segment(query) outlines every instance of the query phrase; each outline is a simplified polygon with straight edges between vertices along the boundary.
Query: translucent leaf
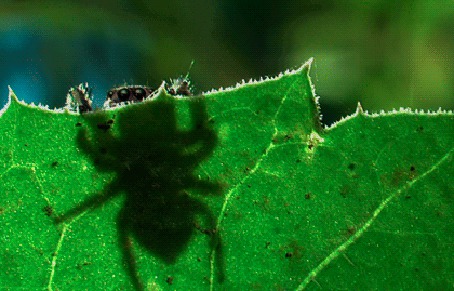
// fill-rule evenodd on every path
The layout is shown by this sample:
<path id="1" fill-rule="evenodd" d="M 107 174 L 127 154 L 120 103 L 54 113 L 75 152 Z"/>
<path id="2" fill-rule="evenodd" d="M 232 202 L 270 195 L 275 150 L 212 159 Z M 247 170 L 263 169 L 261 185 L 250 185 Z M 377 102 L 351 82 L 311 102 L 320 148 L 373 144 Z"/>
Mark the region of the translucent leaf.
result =
<path id="1" fill-rule="evenodd" d="M 128 290 L 195 289 L 200 290 L 339 289 L 448 289 L 453 283 L 453 192 L 454 114 L 443 111 L 424 113 L 403 109 L 388 113 L 368 114 L 359 105 L 356 113 L 328 128 L 321 127 L 317 102 L 308 74 L 309 63 L 274 78 L 240 84 L 235 87 L 191 97 L 168 96 L 163 89 L 144 102 L 81 115 L 62 110 L 54 111 L 21 103 L 12 92 L 0 118 L 0 188 L 0 241 L 1 285 L 7 288 L 63 290 Z"/>

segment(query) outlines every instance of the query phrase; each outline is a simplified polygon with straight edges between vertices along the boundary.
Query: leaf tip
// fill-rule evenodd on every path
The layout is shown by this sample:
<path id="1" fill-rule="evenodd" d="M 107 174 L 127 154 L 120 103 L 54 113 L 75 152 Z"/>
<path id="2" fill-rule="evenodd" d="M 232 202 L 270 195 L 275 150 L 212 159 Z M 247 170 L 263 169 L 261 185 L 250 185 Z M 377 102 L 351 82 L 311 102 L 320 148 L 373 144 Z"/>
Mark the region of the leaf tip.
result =
<path id="1" fill-rule="evenodd" d="M 166 88 L 166 82 L 164 81 L 163 80 L 161 84 L 159 87 L 151 96 L 152 97 L 147 99 L 151 101 L 151 102 L 167 100 L 174 100 L 175 98 L 175 96 L 168 94 Z"/>
<path id="2" fill-rule="evenodd" d="M 12 102 L 10 102 L 14 99 L 17 103 L 18 101 L 17 97 L 14 93 L 11 87 L 8 84 L 9 93 L 8 97 L 8 101 L 3 108 L 0 109 L 0 116 L 2 116 L 5 111 L 9 108 Z"/>
<path id="3" fill-rule="evenodd" d="M 19 101 L 16 95 L 10 85 L 8 85 L 9 93 L 9 101 L 10 103 L 11 99 L 13 99 L 17 102 L 19 102 Z"/>
<path id="4" fill-rule="evenodd" d="M 310 69 L 311 66 L 313 61 L 314 61 L 314 57 L 312 57 L 308 59 L 303 66 L 306 66 Z"/>
<path id="5" fill-rule="evenodd" d="M 362 105 L 361 106 L 360 102 L 358 102 L 356 111 L 356 115 L 364 115 L 364 111 Z"/>
<path id="6" fill-rule="evenodd" d="M 312 57 L 308 59 L 302 66 L 295 70 L 289 71 L 291 70 L 286 71 L 286 74 L 292 74 L 304 71 L 308 76 L 310 71 L 314 58 Z"/>

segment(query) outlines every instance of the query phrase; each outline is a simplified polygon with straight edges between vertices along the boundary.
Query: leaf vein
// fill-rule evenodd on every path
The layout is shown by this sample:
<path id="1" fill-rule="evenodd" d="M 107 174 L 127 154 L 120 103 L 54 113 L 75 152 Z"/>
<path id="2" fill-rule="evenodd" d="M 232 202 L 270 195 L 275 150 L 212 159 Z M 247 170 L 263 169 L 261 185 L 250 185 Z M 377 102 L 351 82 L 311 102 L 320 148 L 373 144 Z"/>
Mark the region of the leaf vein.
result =
<path id="1" fill-rule="evenodd" d="M 58 241 L 57 244 L 56 248 L 52 255 L 51 270 L 49 278 L 48 290 L 51 291 L 53 290 L 52 286 L 53 280 L 55 273 L 56 266 L 57 262 L 57 255 L 59 250 L 61 249 L 63 240 L 64 239 L 67 228 L 67 226 L 68 225 L 64 224 L 62 230 L 62 232 Z"/>
<path id="2" fill-rule="evenodd" d="M 435 170 L 444 162 L 449 159 L 454 151 L 454 148 L 450 148 L 452 149 L 448 152 L 440 159 L 429 169 L 425 172 L 413 180 L 408 182 L 385 199 L 379 205 L 374 212 L 371 218 L 353 235 L 347 240 L 339 246 L 326 257 L 322 262 L 309 272 L 309 273 L 302 283 L 298 286 L 296 290 L 302 290 L 312 281 L 318 276 L 320 272 L 342 253 L 351 245 L 363 235 L 370 227 L 377 218 L 380 213 L 384 210 L 391 200 L 399 196 L 403 191 L 412 187 L 416 183 Z"/>
<path id="3" fill-rule="evenodd" d="M 226 195 L 219 215 L 217 220 L 216 229 L 218 229 L 223 221 L 224 214 L 227 208 L 227 205 L 233 195 L 238 189 L 249 177 L 255 173 L 271 149 L 273 149 L 275 146 L 271 140 L 269 144 L 263 154 L 257 161 L 252 169 L 250 170 L 248 174 L 243 177 L 239 182 L 230 189 Z M 276 120 L 279 113 L 287 97 L 287 93 L 282 95 L 281 101 L 272 120 L 274 128 L 274 133 L 271 135 L 274 136 L 278 133 L 278 129 L 276 124 Z M 210 291 L 213 290 L 214 274 L 215 250 L 212 250 L 210 257 Z"/>

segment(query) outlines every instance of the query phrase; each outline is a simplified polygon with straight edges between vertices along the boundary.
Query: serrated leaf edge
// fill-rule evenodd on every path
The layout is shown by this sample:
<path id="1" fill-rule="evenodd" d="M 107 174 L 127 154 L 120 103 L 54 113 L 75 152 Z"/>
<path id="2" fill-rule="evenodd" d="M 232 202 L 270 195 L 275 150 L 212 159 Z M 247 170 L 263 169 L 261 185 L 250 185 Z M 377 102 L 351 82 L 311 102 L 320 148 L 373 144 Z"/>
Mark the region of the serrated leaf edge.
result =
<path id="1" fill-rule="evenodd" d="M 235 90 L 243 87 L 249 85 L 257 85 L 264 82 L 274 81 L 279 79 L 285 76 L 297 74 L 306 69 L 309 71 L 312 61 L 313 63 L 313 58 L 308 59 L 303 65 L 296 69 L 291 69 L 293 70 L 288 69 L 283 72 L 279 73 L 277 76 L 271 77 L 268 76 L 262 77 L 258 80 L 250 78 L 247 82 L 244 79 L 240 82 L 233 86 L 225 88 L 222 87 L 217 89 L 212 89 L 208 91 L 202 93 L 202 95 L 208 95 L 227 92 Z"/>
<path id="2" fill-rule="evenodd" d="M 381 110 L 377 113 L 371 113 L 367 110 L 363 110 L 363 109 L 359 101 L 358 103 L 356 112 L 350 115 L 343 117 L 339 120 L 330 125 L 325 125 L 325 131 L 329 131 L 333 129 L 351 119 L 355 118 L 359 116 L 365 116 L 374 118 L 378 117 L 407 114 L 408 115 L 429 115 L 433 116 L 438 115 L 454 115 L 454 110 L 447 110 L 440 108 L 436 110 L 413 109 L 409 108 L 400 107 L 399 109 L 393 109 L 389 111 Z"/>
<path id="3" fill-rule="evenodd" d="M 0 109 L 0 118 L 3 115 L 10 106 L 11 104 L 12 94 L 17 100 L 17 98 L 13 92 L 10 86 L 8 86 L 9 90 L 8 101 L 2 109 Z"/>
<path id="4" fill-rule="evenodd" d="M 9 90 L 8 102 L 5 105 L 1 110 L 0 108 L 0 118 L 6 110 L 10 107 L 13 102 L 20 105 L 31 108 L 38 108 L 43 110 L 46 111 L 54 113 L 74 113 L 72 112 L 66 108 L 58 108 L 50 109 L 48 105 L 42 105 L 40 102 L 37 106 L 33 101 L 29 104 L 22 100 L 19 100 L 17 96 L 14 92 L 10 86 L 8 86 Z"/>

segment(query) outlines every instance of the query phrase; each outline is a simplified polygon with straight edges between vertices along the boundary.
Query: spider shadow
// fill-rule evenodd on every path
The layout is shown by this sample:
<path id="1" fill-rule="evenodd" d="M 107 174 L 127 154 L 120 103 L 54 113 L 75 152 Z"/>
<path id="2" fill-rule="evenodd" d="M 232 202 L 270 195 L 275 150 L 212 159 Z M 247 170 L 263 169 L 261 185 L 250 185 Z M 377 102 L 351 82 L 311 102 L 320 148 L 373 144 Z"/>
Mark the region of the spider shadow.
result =
<path id="1" fill-rule="evenodd" d="M 123 256 L 123 263 L 136 290 L 143 290 L 144 286 L 139 277 L 133 250 L 133 241 L 138 242 L 143 248 L 166 264 L 174 264 L 187 247 L 192 236 L 198 231 L 209 236 L 210 253 L 215 250 L 217 278 L 220 283 L 223 279 L 224 267 L 220 235 L 216 229 L 216 219 L 209 207 L 191 193 L 203 196 L 222 195 L 223 189 L 219 183 L 201 179 L 193 173 L 195 168 L 212 153 L 218 139 L 210 125 L 204 102 L 203 96 L 189 97 L 190 130 L 178 130 L 175 102 L 176 98 L 161 94 L 161 99 L 127 108 L 111 118 L 104 112 L 98 112 L 82 115 L 83 123 L 79 130 L 77 137 L 78 146 L 92 161 L 98 171 L 116 173 L 116 178 L 103 188 L 102 193 L 94 195 L 55 219 L 56 223 L 69 221 L 87 210 L 98 208 L 119 195 L 125 195 L 125 200 L 116 220 L 119 237 L 119 243 Z"/>

